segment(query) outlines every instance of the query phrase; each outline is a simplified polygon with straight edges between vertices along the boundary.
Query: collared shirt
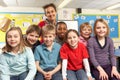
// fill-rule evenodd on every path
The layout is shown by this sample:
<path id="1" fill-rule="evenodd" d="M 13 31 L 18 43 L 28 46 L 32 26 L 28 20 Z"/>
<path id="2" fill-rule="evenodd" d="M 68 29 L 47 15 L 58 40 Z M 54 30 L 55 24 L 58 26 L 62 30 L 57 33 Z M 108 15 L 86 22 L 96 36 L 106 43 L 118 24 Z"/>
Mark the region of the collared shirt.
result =
<path id="1" fill-rule="evenodd" d="M 58 63 L 60 60 L 59 51 L 61 46 L 57 43 L 55 41 L 54 43 L 51 51 L 49 51 L 44 43 L 36 47 L 34 55 L 35 56 L 35 60 L 40 62 L 40 64 L 39 64 L 42 69 L 45 69 L 49 67 L 55 68 L 58 64 Z"/>
<path id="2" fill-rule="evenodd" d="M 27 47 L 26 47 L 24 51 L 22 52 L 24 53 L 19 53 L 15 54 L 11 52 L 6 53 L 2 53 L 0 56 L 0 69 L 2 80 L 6 79 L 4 80 L 10 80 L 10 76 L 14 75 L 18 75 L 24 72 L 28 71 L 28 74 L 25 80 L 32 80 L 33 79 L 36 72 L 36 69 L 34 57 L 31 49 Z"/>

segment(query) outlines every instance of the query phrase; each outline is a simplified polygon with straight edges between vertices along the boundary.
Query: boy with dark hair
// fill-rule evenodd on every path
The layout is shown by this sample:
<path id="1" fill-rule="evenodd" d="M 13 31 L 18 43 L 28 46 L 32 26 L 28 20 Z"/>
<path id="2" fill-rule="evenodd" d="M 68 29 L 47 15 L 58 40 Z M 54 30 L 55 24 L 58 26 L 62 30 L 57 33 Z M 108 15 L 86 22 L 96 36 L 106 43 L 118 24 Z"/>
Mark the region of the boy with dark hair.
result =
<path id="1" fill-rule="evenodd" d="M 26 33 L 24 36 L 24 41 L 25 45 L 31 48 L 33 52 L 34 52 L 34 51 L 36 47 L 36 46 L 40 45 L 40 41 L 38 40 L 41 34 L 41 30 L 37 25 L 33 24 L 31 25 L 27 28 Z"/>

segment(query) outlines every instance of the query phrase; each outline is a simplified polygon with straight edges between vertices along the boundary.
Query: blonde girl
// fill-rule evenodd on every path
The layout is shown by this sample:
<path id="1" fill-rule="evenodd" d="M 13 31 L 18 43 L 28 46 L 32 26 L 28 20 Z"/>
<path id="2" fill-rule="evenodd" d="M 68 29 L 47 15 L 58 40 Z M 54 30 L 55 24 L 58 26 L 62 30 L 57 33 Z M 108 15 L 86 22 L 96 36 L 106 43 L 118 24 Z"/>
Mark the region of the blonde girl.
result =
<path id="1" fill-rule="evenodd" d="M 120 76 L 116 68 L 116 62 L 114 54 L 114 47 L 112 39 L 108 36 L 109 34 L 109 27 L 107 23 L 104 19 L 98 19 L 95 21 L 94 28 L 94 34 L 95 36 L 89 39 L 88 42 L 88 50 L 89 50 L 91 65 L 92 63 L 93 67 L 91 67 L 91 71 L 93 75 L 95 78 L 95 80 L 116 80 L 120 79 Z"/>
<path id="2" fill-rule="evenodd" d="M 18 27 L 11 27 L 6 33 L 5 40 L 6 38 L 6 44 L 2 49 L 3 52 L 2 53 L 0 56 L 0 74 L 1 72 L 0 77 L 1 79 L 0 80 L 33 80 L 34 76 L 36 72 L 35 62 L 33 54 L 31 49 L 27 47 L 25 47 L 23 40 L 22 32 L 20 28 Z"/>

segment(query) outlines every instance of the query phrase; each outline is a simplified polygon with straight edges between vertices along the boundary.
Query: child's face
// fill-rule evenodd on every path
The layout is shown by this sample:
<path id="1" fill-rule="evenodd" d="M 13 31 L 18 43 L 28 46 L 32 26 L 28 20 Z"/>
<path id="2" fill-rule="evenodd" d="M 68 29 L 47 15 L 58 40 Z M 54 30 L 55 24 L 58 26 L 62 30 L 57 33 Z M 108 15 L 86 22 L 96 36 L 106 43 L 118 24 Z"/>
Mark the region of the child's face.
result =
<path id="1" fill-rule="evenodd" d="M 95 30 L 97 36 L 100 37 L 105 37 L 107 32 L 107 26 L 104 24 L 100 22 L 97 22 Z"/>
<path id="2" fill-rule="evenodd" d="M 86 39 L 88 39 L 90 36 L 92 32 L 91 28 L 89 27 L 84 27 L 81 31 L 80 35 Z"/>
<path id="3" fill-rule="evenodd" d="M 79 39 L 76 33 L 72 31 L 70 33 L 69 31 L 67 38 L 67 42 L 70 46 L 72 48 L 76 48 L 78 44 Z"/>
<path id="4" fill-rule="evenodd" d="M 20 43 L 20 35 L 18 31 L 16 30 L 11 30 L 13 31 L 9 31 L 7 35 L 7 43 L 13 48 L 17 48 Z"/>
<path id="5" fill-rule="evenodd" d="M 55 38 L 55 34 L 49 33 L 50 34 L 45 34 L 41 37 L 43 37 L 43 40 L 45 44 L 47 47 L 51 46 Z"/>
<path id="6" fill-rule="evenodd" d="M 67 33 L 67 28 L 65 24 L 60 24 L 57 26 L 57 30 L 56 33 L 57 31 L 57 36 L 62 39 L 64 39 L 65 35 L 66 31 Z"/>
<path id="7" fill-rule="evenodd" d="M 54 8 L 53 7 L 49 7 L 45 9 L 45 14 L 48 20 L 53 21 L 57 20 L 56 19 L 56 12 Z"/>
<path id="8" fill-rule="evenodd" d="M 37 32 L 33 31 L 35 32 L 28 33 L 27 36 L 27 41 L 32 45 L 34 45 L 37 41 L 39 37 L 39 33 L 38 35 Z"/>

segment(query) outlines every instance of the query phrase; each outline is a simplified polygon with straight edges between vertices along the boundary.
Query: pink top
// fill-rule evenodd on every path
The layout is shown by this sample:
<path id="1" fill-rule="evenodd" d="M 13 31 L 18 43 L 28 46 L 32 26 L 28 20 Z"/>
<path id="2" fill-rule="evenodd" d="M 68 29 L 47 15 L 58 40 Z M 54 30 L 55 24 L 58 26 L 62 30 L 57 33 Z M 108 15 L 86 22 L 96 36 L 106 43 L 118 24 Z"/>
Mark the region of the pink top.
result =
<path id="1" fill-rule="evenodd" d="M 87 41 L 81 36 L 79 36 L 79 41 L 85 45 L 86 47 L 87 45 Z"/>

